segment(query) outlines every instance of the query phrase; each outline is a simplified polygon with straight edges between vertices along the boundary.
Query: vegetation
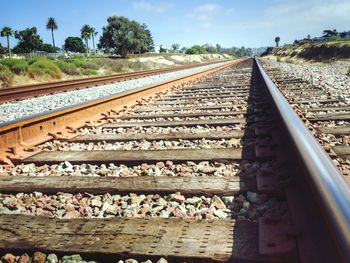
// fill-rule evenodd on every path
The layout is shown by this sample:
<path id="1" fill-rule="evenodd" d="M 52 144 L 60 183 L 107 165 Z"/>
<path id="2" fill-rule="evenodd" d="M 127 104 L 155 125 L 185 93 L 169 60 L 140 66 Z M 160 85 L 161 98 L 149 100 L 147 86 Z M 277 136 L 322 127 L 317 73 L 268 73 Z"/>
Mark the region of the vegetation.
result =
<path id="1" fill-rule="evenodd" d="M 276 47 L 278 47 L 279 46 L 280 38 L 278 35 L 276 38 L 275 36 Z"/>
<path id="2" fill-rule="evenodd" d="M 0 64 L 0 81 L 2 82 L 2 86 L 5 87 L 11 86 L 12 84 L 14 75 L 13 74 L 7 66 Z"/>
<path id="3" fill-rule="evenodd" d="M 0 56 L 2 54 L 6 54 L 7 50 L 7 49 L 2 46 L 0 42 Z"/>
<path id="4" fill-rule="evenodd" d="M 18 44 L 14 48 L 14 52 L 17 53 L 29 53 L 38 50 L 42 47 L 43 42 L 37 32 L 37 28 L 35 27 L 31 27 L 33 28 L 28 28 L 24 30 L 15 32 L 15 38 L 18 39 Z"/>
<path id="5" fill-rule="evenodd" d="M 86 24 L 81 28 L 81 38 L 84 39 L 85 43 L 85 47 L 86 55 L 88 55 L 89 46 L 88 45 L 88 41 L 91 37 L 92 36 L 93 28 Z"/>
<path id="6" fill-rule="evenodd" d="M 18 59 L 6 58 L 8 59 L 4 59 L 0 60 L 0 64 L 1 64 L 7 67 L 14 73 L 17 74 L 25 74 L 28 68 L 28 64 L 26 60 Z"/>
<path id="7" fill-rule="evenodd" d="M 85 47 L 81 39 L 82 38 L 76 37 L 69 37 L 65 39 L 64 49 L 67 51 L 83 53 L 85 53 Z"/>
<path id="8" fill-rule="evenodd" d="M 56 79 L 60 79 L 61 77 L 61 72 L 59 68 L 52 60 L 46 59 L 40 59 L 33 63 L 29 66 L 28 71 L 29 76 L 33 78 L 38 77 L 47 76 Z"/>
<path id="9" fill-rule="evenodd" d="M 149 51 L 153 45 L 153 41 L 151 37 L 150 32 L 145 25 L 141 25 L 137 22 L 124 17 L 111 16 L 107 20 L 108 24 L 103 29 L 102 35 L 98 47 L 106 52 L 110 52 L 121 56 L 125 58 L 130 54 L 139 53 L 144 53 Z"/>
<path id="10" fill-rule="evenodd" d="M 186 54 L 204 54 L 208 53 L 204 47 L 199 45 L 195 45 L 191 47 L 186 50 Z"/>
<path id="11" fill-rule="evenodd" d="M 47 30 L 51 30 L 52 38 L 52 45 L 55 49 L 54 31 L 55 30 L 59 29 L 58 28 L 57 24 L 54 18 L 52 17 L 51 16 L 48 20 L 47 25 L 46 23 L 46 28 Z"/>
<path id="12" fill-rule="evenodd" d="M 62 60 L 57 60 L 53 62 L 59 67 L 59 68 L 62 72 L 68 75 L 79 75 L 80 73 L 79 69 L 77 67 L 74 63 L 66 62 Z"/>
<path id="13" fill-rule="evenodd" d="M 6 26 L 1 30 L 0 35 L 7 38 L 7 45 L 9 57 L 11 57 L 11 52 L 10 41 L 9 37 L 14 35 L 14 32 L 10 27 Z"/>

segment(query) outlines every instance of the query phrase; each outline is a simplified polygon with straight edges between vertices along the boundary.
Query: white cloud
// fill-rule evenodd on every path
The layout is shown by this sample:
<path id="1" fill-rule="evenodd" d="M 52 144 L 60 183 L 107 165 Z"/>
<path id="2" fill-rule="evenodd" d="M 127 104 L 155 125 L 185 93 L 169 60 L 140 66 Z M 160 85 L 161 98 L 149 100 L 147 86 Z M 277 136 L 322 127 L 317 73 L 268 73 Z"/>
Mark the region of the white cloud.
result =
<path id="1" fill-rule="evenodd" d="M 165 2 L 157 4 L 153 4 L 148 2 L 144 0 L 142 0 L 134 3 L 133 6 L 134 8 L 142 11 L 156 13 L 163 13 L 168 10 L 171 6 L 170 4 Z"/>
<path id="2" fill-rule="evenodd" d="M 192 18 L 198 21 L 202 21 L 201 22 L 212 20 L 215 15 L 221 8 L 219 5 L 215 4 L 204 4 L 195 8 L 189 15 Z"/>

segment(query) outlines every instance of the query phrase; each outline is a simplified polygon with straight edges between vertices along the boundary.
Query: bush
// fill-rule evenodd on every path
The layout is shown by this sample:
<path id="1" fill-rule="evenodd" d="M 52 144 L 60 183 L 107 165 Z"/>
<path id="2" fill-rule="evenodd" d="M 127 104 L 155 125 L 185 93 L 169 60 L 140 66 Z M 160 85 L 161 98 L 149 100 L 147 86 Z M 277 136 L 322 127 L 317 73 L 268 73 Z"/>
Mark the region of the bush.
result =
<path id="1" fill-rule="evenodd" d="M 40 76 L 50 76 L 50 77 L 58 79 L 61 78 L 61 71 L 58 66 L 53 63 L 55 62 L 46 59 L 42 59 L 35 62 L 29 66 L 28 71 L 29 76 L 33 78 Z"/>
<path id="2" fill-rule="evenodd" d="M 83 70 L 82 68 L 82 74 L 85 75 L 90 75 L 88 76 L 94 75 L 98 75 L 98 74 L 97 70 L 93 69 L 84 68 Z"/>
<path id="3" fill-rule="evenodd" d="M 350 76 L 350 68 L 349 66 L 347 73 L 348 76 Z"/>
<path id="4" fill-rule="evenodd" d="M 279 62 L 281 62 L 281 58 L 279 57 L 277 57 L 276 61 Z"/>
<path id="5" fill-rule="evenodd" d="M 88 69 L 92 69 L 97 70 L 100 68 L 99 63 L 95 61 L 87 61 L 83 66 L 82 64 L 82 68 Z"/>
<path id="6" fill-rule="evenodd" d="M 88 62 L 84 59 L 78 58 L 79 59 L 75 59 L 71 62 L 77 67 L 82 67 Z"/>
<path id="7" fill-rule="evenodd" d="M 0 61 L 0 64 L 7 66 L 13 73 L 17 74 L 21 74 L 26 72 L 28 68 L 28 64 L 27 61 L 20 59 L 15 59 L 7 58 L 9 59 L 4 59 Z"/>
<path id="8" fill-rule="evenodd" d="M 72 63 L 68 63 L 64 61 L 60 60 L 56 60 L 55 63 L 59 68 L 60 70 L 66 74 L 71 75 L 79 75 L 80 73 L 79 69 Z"/>
<path id="9" fill-rule="evenodd" d="M 11 71 L 7 66 L 0 64 L 0 81 L 2 82 L 2 86 L 5 87 L 11 86 L 13 82 L 13 77 L 14 77 L 12 72 Z"/>

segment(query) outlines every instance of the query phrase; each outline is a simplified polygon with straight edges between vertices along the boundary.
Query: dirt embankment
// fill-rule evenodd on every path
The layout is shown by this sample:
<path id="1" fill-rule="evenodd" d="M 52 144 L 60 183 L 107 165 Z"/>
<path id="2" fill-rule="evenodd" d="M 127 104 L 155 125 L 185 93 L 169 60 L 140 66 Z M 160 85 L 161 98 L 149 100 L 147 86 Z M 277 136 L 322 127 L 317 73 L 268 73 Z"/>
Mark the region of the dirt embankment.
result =
<path id="1" fill-rule="evenodd" d="M 66 60 L 62 59 L 52 59 L 42 58 L 32 59 L 16 58 L 0 60 L 0 87 L 6 87 L 62 80 L 82 78 L 92 76 L 96 76 L 107 75 L 153 69 L 169 67 L 173 67 L 190 64 L 224 60 L 234 58 L 224 54 L 203 54 L 197 55 L 175 54 L 144 54 L 142 55 L 135 55 L 128 58 L 96 57 L 79 57 Z"/>
<path id="2" fill-rule="evenodd" d="M 350 41 L 337 41 L 335 42 L 309 42 L 290 45 L 284 45 L 283 47 L 275 48 L 268 50 L 263 56 L 270 58 L 281 59 L 281 61 L 292 60 L 322 61 L 336 60 L 341 59 L 350 59 Z"/>

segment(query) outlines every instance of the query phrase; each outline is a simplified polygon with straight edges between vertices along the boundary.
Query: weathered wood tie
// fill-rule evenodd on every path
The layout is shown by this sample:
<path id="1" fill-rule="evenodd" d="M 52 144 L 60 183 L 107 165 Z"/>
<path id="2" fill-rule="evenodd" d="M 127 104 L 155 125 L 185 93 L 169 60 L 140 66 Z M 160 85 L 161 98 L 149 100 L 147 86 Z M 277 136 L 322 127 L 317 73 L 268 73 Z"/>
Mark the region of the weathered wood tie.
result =
<path id="1" fill-rule="evenodd" d="M 116 128 L 123 127 L 121 128 L 136 127 L 148 127 L 152 126 L 159 127 L 183 126 L 187 126 L 208 125 L 226 125 L 241 124 L 245 124 L 246 120 L 243 118 L 228 118 L 226 119 L 204 120 L 196 120 L 174 121 L 164 121 L 152 122 L 131 122 L 115 123 L 111 123 L 103 125 L 100 127 L 107 128 Z"/>
<path id="2" fill-rule="evenodd" d="M 143 119 L 162 118 L 166 118 L 187 117 L 191 117 L 212 116 L 223 116 L 232 115 L 249 114 L 249 112 L 245 111 L 230 111 L 226 112 L 208 112 L 188 113 L 182 113 L 162 114 L 130 114 L 126 115 L 118 116 L 118 119 L 124 120 L 133 119 Z M 253 112 L 258 113 L 260 113 L 258 109 Z M 254 111 L 249 111 L 252 112 Z"/>
<path id="3" fill-rule="evenodd" d="M 127 151 L 119 150 L 107 150 L 101 151 L 97 150 L 91 151 L 43 151 L 23 160 L 14 160 L 14 162 L 45 164 L 59 163 L 66 161 L 73 163 L 131 163 L 150 162 L 165 161 L 169 160 L 181 162 L 190 161 L 202 161 L 209 160 L 207 161 L 224 160 L 240 160 L 246 158 L 251 157 L 251 152 L 245 151 L 241 148 L 227 148 L 219 149 L 212 148 L 210 149 L 183 149 L 161 150 L 131 150 Z"/>
<path id="4" fill-rule="evenodd" d="M 336 135 L 349 135 L 350 133 L 350 126 L 336 126 L 334 127 L 317 127 L 316 129 L 323 133 L 331 134 Z"/>
<path id="5" fill-rule="evenodd" d="M 220 131 L 216 132 L 190 133 L 173 133 L 147 134 L 140 133 L 134 134 L 99 134 L 97 135 L 93 134 L 81 135 L 74 138 L 70 139 L 70 141 L 77 142 L 95 142 L 104 141 L 109 142 L 122 141 L 145 140 L 177 140 L 181 139 L 185 140 L 186 139 L 190 140 L 206 138 L 204 139 L 220 139 L 241 138 L 245 135 L 243 130 L 236 130 L 238 131 L 232 130 L 234 131 Z"/>
<path id="6" fill-rule="evenodd" d="M 152 107 L 142 108 L 143 109 L 134 110 L 135 113 L 145 112 L 154 111 L 173 111 L 192 110 L 205 110 L 216 109 L 229 108 L 233 108 L 246 106 L 249 104 L 246 102 L 242 103 L 235 103 L 237 104 L 230 103 L 226 103 L 215 105 L 196 105 L 184 106 L 188 103 L 176 104 L 176 106 L 166 107 L 167 106 L 161 107 L 153 107 L 156 105 L 152 105 Z M 183 106 L 180 105 L 185 105 Z"/>
<path id="7" fill-rule="evenodd" d="M 309 121 L 320 121 L 337 120 L 350 120 L 350 113 L 332 113 L 328 114 L 323 114 L 308 118 Z"/>
<path id="8" fill-rule="evenodd" d="M 211 195 L 215 194 L 222 195 L 232 195 L 238 192 L 243 191 L 254 188 L 254 182 L 243 182 L 238 176 L 226 177 L 212 177 L 206 176 L 196 177 L 150 176 L 126 177 L 127 178 L 115 177 L 93 177 L 71 176 L 47 176 L 43 177 L 29 176 L 0 176 L 0 193 L 15 193 L 22 192 L 31 193 L 35 191 L 51 194 L 59 192 L 76 193 L 82 193 L 86 192 L 94 194 L 113 193 L 167 193 L 180 192 L 186 195 L 198 194 Z"/>
<path id="9" fill-rule="evenodd" d="M 257 258 L 257 224 L 243 220 L 238 221 L 230 220 L 203 220 L 199 221 L 174 218 L 120 218 L 64 220 L 22 215 L 0 215 L 0 248 L 8 250 L 20 249 L 25 250 L 39 250 L 45 252 L 86 253 L 121 254 L 126 254 L 130 256 L 156 256 L 183 257 L 222 261 L 226 262 L 231 259 Z"/>

